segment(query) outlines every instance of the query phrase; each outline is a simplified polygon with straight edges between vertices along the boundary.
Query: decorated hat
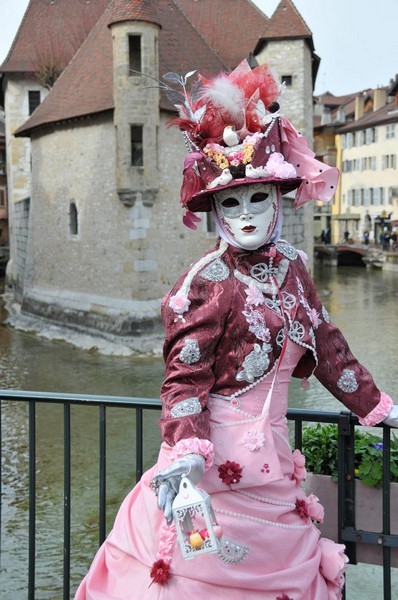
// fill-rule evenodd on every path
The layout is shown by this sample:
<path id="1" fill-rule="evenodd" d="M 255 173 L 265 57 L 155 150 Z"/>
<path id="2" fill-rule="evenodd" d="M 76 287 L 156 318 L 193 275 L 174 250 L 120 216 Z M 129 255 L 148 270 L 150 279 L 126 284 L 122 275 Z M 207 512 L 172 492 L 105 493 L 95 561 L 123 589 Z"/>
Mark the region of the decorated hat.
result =
<path id="1" fill-rule="evenodd" d="M 281 113 L 277 100 L 283 89 L 268 66 L 264 64 L 252 69 L 245 59 L 235 70 L 228 74 L 223 73 L 211 79 L 206 79 L 198 74 L 194 83 L 188 88 L 189 81 L 197 71 L 193 71 L 182 77 L 174 73 L 167 73 L 163 78 L 168 83 L 163 86 L 169 98 L 179 110 L 179 116 L 169 123 L 178 126 L 184 135 L 189 153 L 185 158 L 181 191 L 181 204 L 187 211 L 183 222 L 190 227 L 197 218 L 192 213 L 211 210 L 213 193 L 228 188 L 260 182 L 278 184 L 283 194 L 298 188 L 294 205 L 296 208 L 313 198 L 329 202 L 335 192 L 339 174 L 338 170 L 316 160 L 305 139 Z M 169 83 L 180 85 L 182 90 L 171 87 Z"/>

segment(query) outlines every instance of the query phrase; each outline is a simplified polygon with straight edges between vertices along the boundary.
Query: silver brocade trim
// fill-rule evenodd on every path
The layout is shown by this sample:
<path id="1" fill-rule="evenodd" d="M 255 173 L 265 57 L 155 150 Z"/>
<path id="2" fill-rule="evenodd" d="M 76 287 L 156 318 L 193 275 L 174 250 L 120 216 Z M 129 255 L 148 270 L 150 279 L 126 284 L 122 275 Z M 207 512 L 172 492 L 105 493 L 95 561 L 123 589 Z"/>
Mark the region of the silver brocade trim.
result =
<path id="1" fill-rule="evenodd" d="M 342 375 L 337 382 L 337 386 L 345 393 L 353 393 L 358 389 L 359 385 L 356 379 L 355 372 L 348 369 L 344 369 Z"/>
<path id="2" fill-rule="evenodd" d="M 215 282 L 220 282 L 225 280 L 229 277 L 230 271 L 227 265 L 219 258 L 214 261 L 201 272 L 200 276 L 207 280 Z"/>
<path id="3" fill-rule="evenodd" d="M 234 274 L 237 279 L 248 286 L 249 285 L 254 285 L 258 289 L 264 293 L 269 294 L 275 293 L 275 286 L 273 280 L 269 283 L 262 283 L 250 276 L 246 275 L 235 269 Z M 289 260 L 283 258 L 275 269 L 275 273 L 272 278 L 275 279 L 278 286 L 280 287 L 284 281 L 289 267 Z"/>
<path id="4" fill-rule="evenodd" d="M 223 561 L 228 564 L 236 564 L 240 562 L 245 559 L 250 549 L 246 546 L 232 541 L 224 538 L 222 538 L 219 543 L 218 556 Z"/>
<path id="5" fill-rule="evenodd" d="M 294 246 L 293 246 L 289 243 L 287 241 L 279 240 L 276 244 L 276 249 L 287 258 L 290 260 L 296 260 L 298 256 L 298 252 Z"/>
<path id="6" fill-rule="evenodd" d="M 202 409 L 198 397 L 193 397 L 179 402 L 171 408 L 170 413 L 173 418 L 177 418 L 195 414 L 198 414 L 202 412 Z"/>
<path id="7" fill-rule="evenodd" d="M 194 364 L 198 362 L 200 358 L 200 352 L 198 342 L 196 339 L 186 339 L 183 347 L 179 355 L 180 361 L 186 364 Z"/>
<path id="8" fill-rule="evenodd" d="M 298 343 L 302 340 L 305 334 L 305 330 L 303 325 L 297 321 L 294 321 L 290 326 L 288 333 L 289 338 L 293 341 L 293 342 Z"/>
<path id="9" fill-rule="evenodd" d="M 330 323 L 330 317 L 328 312 L 324 306 L 322 304 L 322 314 L 323 318 L 326 323 Z"/>
<path id="10" fill-rule="evenodd" d="M 262 347 L 258 344 L 254 344 L 254 348 L 246 357 L 243 363 L 242 369 L 236 376 L 236 381 L 246 381 L 253 384 L 254 379 L 263 375 L 269 367 L 270 361 L 268 354 L 272 351 L 272 347 L 268 344 L 264 342 Z"/>

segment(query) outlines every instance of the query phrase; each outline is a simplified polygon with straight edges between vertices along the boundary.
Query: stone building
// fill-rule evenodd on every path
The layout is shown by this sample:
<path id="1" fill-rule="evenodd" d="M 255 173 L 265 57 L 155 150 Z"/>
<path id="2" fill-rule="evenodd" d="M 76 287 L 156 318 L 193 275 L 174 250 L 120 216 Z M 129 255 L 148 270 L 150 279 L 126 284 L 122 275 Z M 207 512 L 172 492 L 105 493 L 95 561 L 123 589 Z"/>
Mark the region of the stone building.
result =
<path id="1" fill-rule="evenodd" d="M 215 234 L 206 215 L 196 232 L 186 230 L 181 221 L 178 200 L 183 160 L 186 152 L 180 131 L 166 126 L 175 109 L 160 92 L 155 80 L 169 71 L 185 74 L 195 69 L 207 76 L 234 68 L 245 57 L 253 64 L 267 62 L 286 78 L 286 100 L 282 109 L 303 133 L 310 137 L 312 122 L 312 93 L 318 60 L 314 52 L 311 33 L 290 0 L 283 0 L 270 20 L 248 0 L 230 0 L 231 10 L 225 12 L 225 2 L 214 0 L 162 0 L 156 3 L 149 0 L 95 0 L 88 34 L 50 90 L 23 74 L 30 70 L 18 61 L 21 40 L 28 39 L 33 20 L 45 18 L 33 10 L 41 1 L 32 0 L 7 58 L 2 67 L 7 124 L 7 143 L 11 151 L 10 190 L 13 205 L 12 228 L 13 245 L 8 280 L 23 313 L 79 329 L 122 338 L 131 346 L 144 347 L 138 336 L 159 331 L 159 301 L 181 271 L 215 242 Z M 313 216 L 308 208 L 293 215 L 292 200 L 287 198 L 284 205 L 286 237 L 311 254 Z M 26 110 L 31 91 L 41 91 L 41 102 L 27 120 Z M 66 0 L 60 0 L 48 6 L 48 12 L 60 19 Z M 78 0 L 67 0 L 74 3 L 77 14 L 82 6 Z M 242 39 L 242 22 L 246 23 L 248 34 Z M 289 70 L 281 73 L 281 63 Z"/>
<path id="2" fill-rule="evenodd" d="M 0 272 L 4 270 L 6 260 L 9 254 L 8 249 L 9 236 L 8 225 L 8 213 L 7 190 L 6 159 L 5 127 L 5 119 L 0 115 Z"/>

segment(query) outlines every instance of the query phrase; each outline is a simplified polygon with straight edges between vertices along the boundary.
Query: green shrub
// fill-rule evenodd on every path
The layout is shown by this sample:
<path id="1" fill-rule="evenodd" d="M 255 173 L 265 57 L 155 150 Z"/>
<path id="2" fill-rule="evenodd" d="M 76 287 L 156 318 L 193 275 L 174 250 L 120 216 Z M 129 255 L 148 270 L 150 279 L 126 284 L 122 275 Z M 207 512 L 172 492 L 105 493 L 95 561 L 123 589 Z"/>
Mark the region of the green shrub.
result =
<path id="1" fill-rule="evenodd" d="M 303 431 L 303 444 L 302 451 L 306 458 L 306 469 L 315 474 L 331 475 L 333 479 L 337 481 L 338 469 L 337 463 L 338 449 L 338 434 L 336 425 L 317 425 L 306 427 Z M 356 429 L 354 441 L 355 455 L 355 476 L 369 487 L 381 487 L 382 483 L 383 457 L 383 443 L 378 436 Z M 391 440 L 390 463 L 391 473 L 390 482 L 398 482 L 398 440 L 394 436 Z"/>

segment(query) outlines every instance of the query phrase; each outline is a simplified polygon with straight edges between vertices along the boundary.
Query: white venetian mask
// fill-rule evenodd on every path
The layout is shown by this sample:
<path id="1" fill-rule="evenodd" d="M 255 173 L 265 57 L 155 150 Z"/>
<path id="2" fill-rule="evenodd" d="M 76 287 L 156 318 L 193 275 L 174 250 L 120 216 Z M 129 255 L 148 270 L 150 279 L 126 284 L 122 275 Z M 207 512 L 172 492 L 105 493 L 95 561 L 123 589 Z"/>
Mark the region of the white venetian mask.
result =
<path id="1" fill-rule="evenodd" d="M 218 217 L 226 232 L 234 241 L 237 245 L 247 250 L 254 250 L 270 241 L 278 219 L 278 194 L 276 186 L 269 184 L 265 185 L 261 183 L 230 188 L 215 193 L 215 206 Z"/>

